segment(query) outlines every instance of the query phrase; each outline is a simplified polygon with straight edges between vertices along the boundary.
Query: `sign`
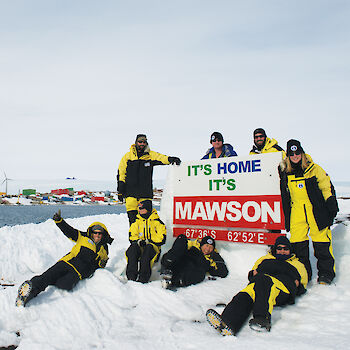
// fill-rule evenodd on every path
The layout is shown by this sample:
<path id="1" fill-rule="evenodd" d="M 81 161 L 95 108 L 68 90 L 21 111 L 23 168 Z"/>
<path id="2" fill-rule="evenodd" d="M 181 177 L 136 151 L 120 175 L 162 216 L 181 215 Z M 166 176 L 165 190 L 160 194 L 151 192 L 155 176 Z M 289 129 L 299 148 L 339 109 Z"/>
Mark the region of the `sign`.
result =
<path id="1" fill-rule="evenodd" d="M 209 235 L 218 240 L 234 242 L 262 244 L 273 244 L 276 237 L 282 234 L 270 232 L 284 229 L 284 220 L 280 192 L 280 185 L 278 171 L 278 165 L 282 159 L 282 152 L 276 152 L 260 155 L 253 155 L 245 157 L 234 157 L 204 160 L 188 163 L 182 163 L 181 166 L 173 167 L 172 182 L 173 191 L 172 200 L 173 232 L 175 237 L 183 233 L 189 238 L 200 238 Z"/>

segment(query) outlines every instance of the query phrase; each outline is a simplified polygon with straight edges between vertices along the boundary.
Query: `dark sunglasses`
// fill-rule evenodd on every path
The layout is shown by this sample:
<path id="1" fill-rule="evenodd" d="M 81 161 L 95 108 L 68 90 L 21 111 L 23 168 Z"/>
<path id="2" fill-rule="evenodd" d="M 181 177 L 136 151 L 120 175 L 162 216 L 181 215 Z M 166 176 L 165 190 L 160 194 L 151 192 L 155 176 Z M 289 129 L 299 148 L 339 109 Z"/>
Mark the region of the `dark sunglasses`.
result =
<path id="1" fill-rule="evenodd" d="M 223 140 L 220 140 L 216 138 L 217 139 L 213 139 L 212 142 L 219 142 Z"/>
<path id="2" fill-rule="evenodd" d="M 292 151 L 290 151 L 290 156 L 299 155 L 302 153 L 300 150 L 298 150 L 294 152 Z"/>
<path id="3" fill-rule="evenodd" d="M 137 143 L 142 144 L 147 144 L 147 141 L 145 140 L 138 140 Z"/>
<path id="4" fill-rule="evenodd" d="M 277 245 L 276 250 L 280 250 L 289 251 L 290 249 L 290 248 L 283 246 L 278 246 Z"/>
<path id="5" fill-rule="evenodd" d="M 103 232 L 93 231 L 92 230 L 92 234 L 96 234 L 101 235 L 103 234 Z"/>

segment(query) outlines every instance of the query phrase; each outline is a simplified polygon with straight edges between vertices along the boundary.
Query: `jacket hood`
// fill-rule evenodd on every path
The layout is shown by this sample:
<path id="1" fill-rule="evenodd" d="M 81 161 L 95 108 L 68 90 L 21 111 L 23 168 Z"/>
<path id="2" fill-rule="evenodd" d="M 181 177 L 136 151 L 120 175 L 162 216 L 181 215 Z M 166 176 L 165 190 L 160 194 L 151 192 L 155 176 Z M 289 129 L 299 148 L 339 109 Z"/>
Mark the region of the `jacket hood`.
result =
<path id="1" fill-rule="evenodd" d="M 101 241 L 104 245 L 105 243 L 110 244 L 112 243 L 114 239 L 110 236 L 108 231 L 106 227 L 103 223 L 99 222 L 93 222 L 88 228 L 87 233 L 89 238 L 93 238 L 92 237 L 91 229 L 95 226 L 100 226 L 103 230 L 103 236 L 101 240 Z"/>

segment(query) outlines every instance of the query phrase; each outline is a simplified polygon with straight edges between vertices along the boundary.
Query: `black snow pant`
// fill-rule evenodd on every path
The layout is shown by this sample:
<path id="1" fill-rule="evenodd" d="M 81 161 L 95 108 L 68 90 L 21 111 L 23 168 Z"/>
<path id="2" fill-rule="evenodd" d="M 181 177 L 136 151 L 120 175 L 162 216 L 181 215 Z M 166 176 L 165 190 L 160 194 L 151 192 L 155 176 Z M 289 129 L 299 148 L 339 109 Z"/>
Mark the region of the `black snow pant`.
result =
<path id="1" fill-rule="evenodd" d="M 68 291 L 73 289 L 75 285 L 79 282 L 80 278 L 76 271 L 69 265 L 63 261 L 59 261 L 47 270 L 41 275 L 35 276 L 31 279 L 32 285 L 32 290 L 28 299 L 28 301 L 36 296 L 41 292 L 45 290 L 49 285 L 53 285 L 60 289 L 63 289 Z"/>
<path id="2" fill-rule="evenodd" d="M 183 286 L 187 286 L 197 284 L 203 281 L 206 275 L 206 271 L 204 267 L 200 264 L 200 258 L 198 263 L 196 263 L 196 256 L 191 256 L 187 248 L 187 239 L 185 235 L 180 235 L 175 241 L 171 249 L 165 254 L 163 256 L 161 260 L 162 269 L 167 269 L 171 270 L 173 274 L 172 279 L 172 285 L 180 287 Z M 198 254 L 202 254 L 199 251 Z"/>
<path id="3" fill-rule="evenodd" d="M 142 283 L 147 283 L 151 277 L 151 273 L 153 261 L 157 258 L 156 255 L 158 255 L 151 244 L 148 244 L 144 247 L 140 248 L 137 243 L 132 243 L 126 251 L 127 261 L 126 273 L 128 280 L 138 281 Z"/>
<path id="4" fill-rule="evenodd" d="M 288 304 L 291 299 L 291 295 L 282 291 L 274 286 L 274 282 L 269 276 L 262 274 L 258 274 L 255 278 L 254 282 L 250 283 L 246 288 L 234 296 L 230 303 L 225 308 L 221 316 L 224 322 L 232 329 L 235 334 L 238 333 L 252 312 L 254 317 L 261 317 L 271 320 L 271 312 L 274 305 L 280 306 L 283 305 Z"/>
<path id="5" fill-rule="evenodd" d="M 314 254 L 317 260 L 318 276 L 326 277 L 333 281 L 335 275 L 335 262 L 334 258 L 330 252 L 330 243 L 326 242 L 313 242 Z M 293 243 L 292 244 L 292 249 L 295 254 L 302 263 L 304 264 L 308 274 L 308 280 L 310 281 L 312 277 L 312 272 L 310 260 L 309 255 L 309 240 Z"/>

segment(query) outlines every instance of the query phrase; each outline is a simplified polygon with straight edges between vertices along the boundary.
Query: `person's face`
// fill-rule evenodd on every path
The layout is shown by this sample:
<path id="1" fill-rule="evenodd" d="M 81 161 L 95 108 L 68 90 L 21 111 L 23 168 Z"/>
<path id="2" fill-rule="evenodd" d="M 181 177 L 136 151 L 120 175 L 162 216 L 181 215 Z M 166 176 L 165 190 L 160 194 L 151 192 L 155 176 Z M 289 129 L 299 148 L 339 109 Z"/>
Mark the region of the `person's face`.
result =
<path id="1" fill-rule="evenodd" d="M 96 244 L 100 242 L 102 238 L 102 231 L 100 230 L 96 230 L 92 232 L 92 238 L 93 240 Z"/>
<path id="2" fill-rule="evenodd" d="M 139 211 L 140 215 L 143 215 L 147 214 L 147 209 L 143 208 L 144 207 L 139 206 Z"/>
<path id="3" fill-rule="evenodd" d="M 291 161 L 291 162 L 296 163 L 297 163 L 301 160 L 302 156 L 301 153 L 297 152 L 291 152 L 290 156 L 289 157 Z"/>
<path id="4" fill-rule="evenodd" d="M 136 146 L 138 150 L 144 150 L 147 144 L 147 141 L 144 139 L 140 139 L 136 141 Z"/>
<path id="5" fill-rule="evenodd" d="M 216 139 L 211 142 L 213 147 L 215 148 L 213 149 L 221 149 L 223 146 L 223 142 L 218 140 L 219 139 Z"/>
<path id="6" fill-rule="evenodd" d="M 206 255 L 211 254 L 214 249 L 213 245 L 209 244 L 205 243 L 207 244 L 203 244 L 201 247 L 201 250 L 204 255 Z"/>
<path id="7" fill-rule="evenodd" d="M 276 253 L 283 255 L 290 255 L 290 250 L 287 246 L 283 245 L 278 245 L 276 248 Z"/>
<path id="8" fill-rule="evenodd" d="M 265 136 L 261 133 L 257 133 L 254 137 L 254 142 L 257 147 L 264 145 L 265 141 Z"/>

